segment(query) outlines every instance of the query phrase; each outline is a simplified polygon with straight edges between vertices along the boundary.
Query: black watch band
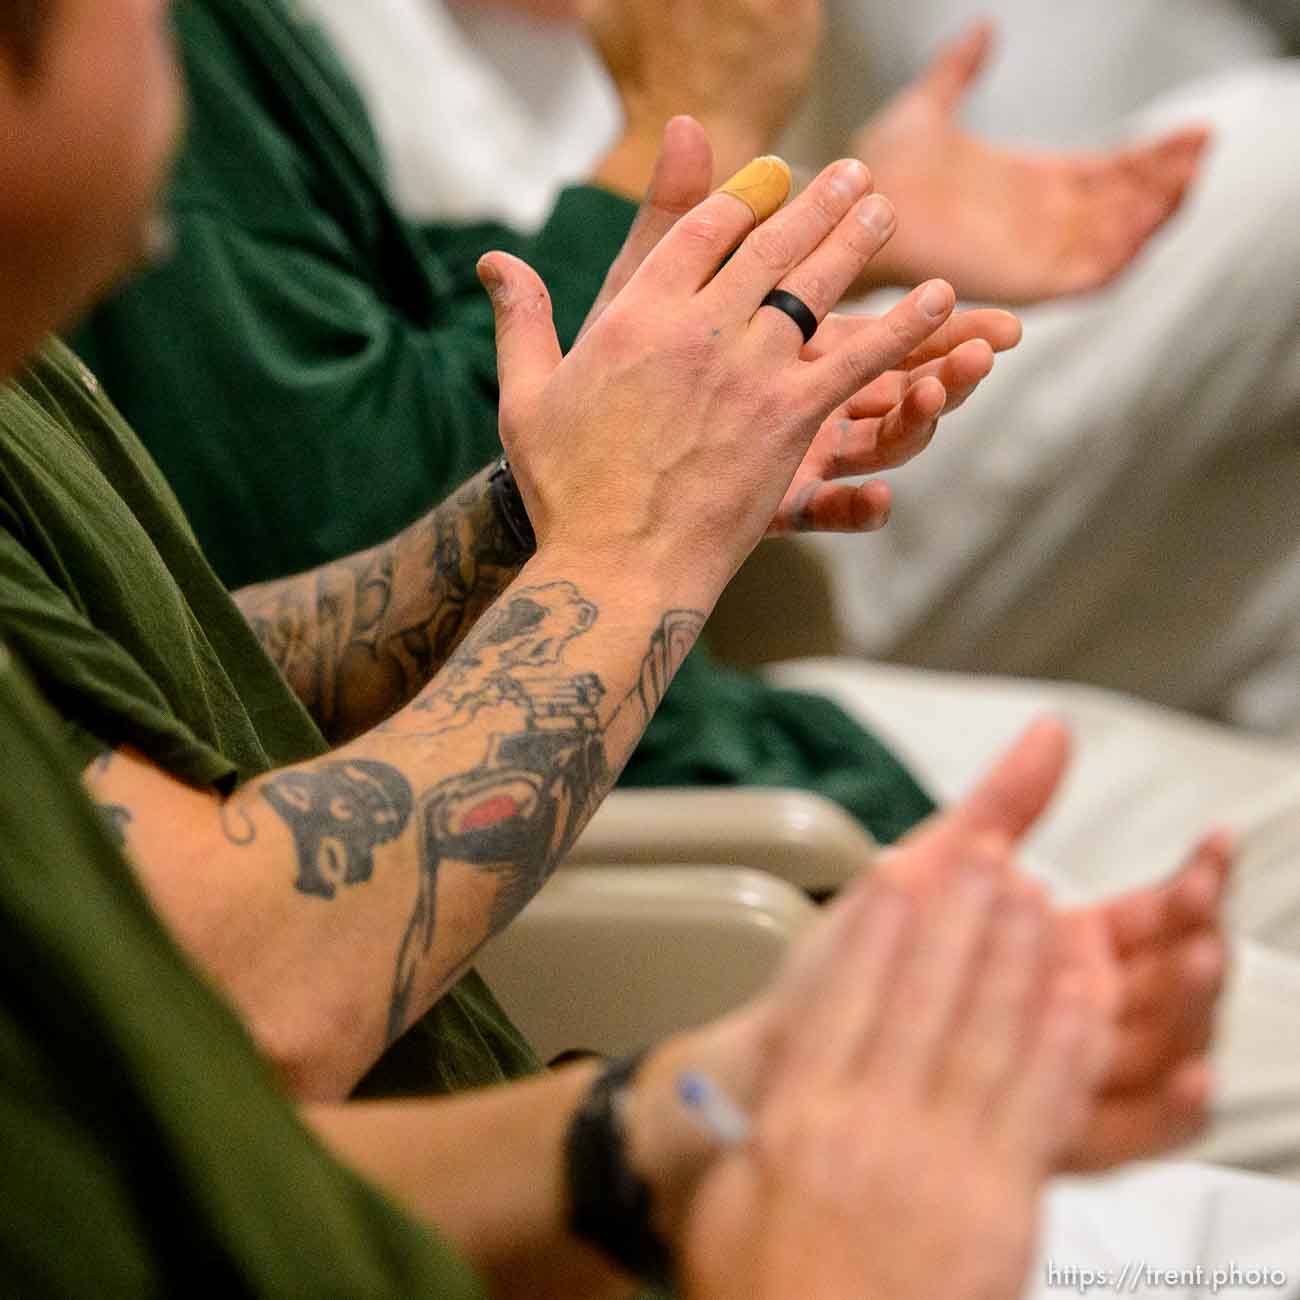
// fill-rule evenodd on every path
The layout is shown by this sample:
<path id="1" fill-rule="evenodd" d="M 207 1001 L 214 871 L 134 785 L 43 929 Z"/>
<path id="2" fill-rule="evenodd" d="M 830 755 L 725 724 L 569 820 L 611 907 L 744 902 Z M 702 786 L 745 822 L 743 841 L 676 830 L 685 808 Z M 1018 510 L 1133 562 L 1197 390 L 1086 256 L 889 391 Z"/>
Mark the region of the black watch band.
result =
<path id="1" fill-rule="evenodd" d="M 536 536 L 507 457 L 503 454 L 496 463 L 489 477 L 489 490 L 503 524 L 524 555 L 532 555 L 536 550 Z"/>
<path id="2" fill-rule="evenodd" d="M 644 1058 L 644 1051 L 609 1065 L 596 1080 L 571 1122 L 566 1143 L 566 1177 L 569 1199 L 569 1225 L 574 1234 L 600 1250 L 623 1271 L 654 1286 L 670 1289 L 675 1265 L 671 1251 L 654 1230 L 650 1220 L 652 1196 L 649 1187 L 627 1162 L 620 1100 Z"/>

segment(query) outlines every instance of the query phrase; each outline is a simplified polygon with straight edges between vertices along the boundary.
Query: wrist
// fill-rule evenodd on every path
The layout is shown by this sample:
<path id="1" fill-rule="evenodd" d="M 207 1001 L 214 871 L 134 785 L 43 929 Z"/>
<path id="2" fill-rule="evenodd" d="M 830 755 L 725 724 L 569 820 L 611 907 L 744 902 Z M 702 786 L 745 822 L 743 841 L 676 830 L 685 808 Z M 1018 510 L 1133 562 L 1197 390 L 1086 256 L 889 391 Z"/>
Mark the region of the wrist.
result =
<path id="1" fill-rule="evenodd" d="M 704 1029 L 676 1036 L 648 1051 L 637 1073 L 635 1085 L 625 1109 L 628 1159 L 652 1191 L 653 1228 L 664 1240 L 676 1246 L 683 1238 L 700 1183 L 726 1151 L 688 1110 L 681 1097 L 680 1082 L 687 1073 L 704 1073 L 725 1089 L 729 1097 L 745 1111 L 753 1107 L 765 1030 L 761 1003 Z"/>
<path id="2" fill-rule="evenodd" d="M 656 620 L 665 609 L 693 609 L 708 614 L 734 573 L 733 567 L 721 568 L 718 554 L 704 556 L 700 547 L 675 542 L 659 533 L 634 537 L 611 535 L 598 536 L 572 535 L 563 528 L 552 528 L 540 538 L 537 551 L 527 567 L 538 575 L 535 581 L 562 576 L 602 591 L 606 608 L 618 610 L 621 618 L 630 624 Z"/>

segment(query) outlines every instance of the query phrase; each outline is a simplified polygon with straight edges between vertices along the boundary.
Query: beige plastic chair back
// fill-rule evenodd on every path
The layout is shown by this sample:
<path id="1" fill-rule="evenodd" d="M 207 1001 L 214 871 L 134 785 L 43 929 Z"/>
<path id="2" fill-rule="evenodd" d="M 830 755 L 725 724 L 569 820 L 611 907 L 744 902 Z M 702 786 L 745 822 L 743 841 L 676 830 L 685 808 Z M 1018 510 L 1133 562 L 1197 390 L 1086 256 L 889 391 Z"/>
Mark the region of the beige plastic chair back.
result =
<path id="1" fill-rule="evenodd" d="M 610 1055 L 629 1052 L 671 1033 L 709 1021 L 748 1001 L 774 977 L 795 938 L 818 912 L 799 890 L 762 872 L 695 866 L 652 870 L 616 868 L 568 870 L 558 873 L 506 931 L 486 947 L 476 964 L 503 1005 L 546 1061 L 569 1049 L 587 1049 Z"/>

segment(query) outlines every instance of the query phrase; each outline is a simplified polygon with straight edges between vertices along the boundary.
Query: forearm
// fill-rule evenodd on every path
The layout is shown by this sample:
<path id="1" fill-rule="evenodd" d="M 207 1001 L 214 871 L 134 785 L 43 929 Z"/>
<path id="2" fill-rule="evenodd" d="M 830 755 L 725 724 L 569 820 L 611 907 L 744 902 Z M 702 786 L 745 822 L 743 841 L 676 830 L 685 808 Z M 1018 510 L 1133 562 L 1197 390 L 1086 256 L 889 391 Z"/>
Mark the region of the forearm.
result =
<path id="1" fill-rule="evenodd" d="M 612 784 L 703 622 L 703 613 L 672 610 L 666 592 L 631 564 L 538 556 L 413 702 L 383 725 L 324 758 L 253 781 L 226 802 L 184 786 L 128 754 L 87 772 L 93 796 L 115 814 L 154 903 L 195 958 L 226 988 L 295 1092 L 319 1099 L 344 1096 L 385 1047 L 456 979 L 481 944 L 511 919 L 546 880 Z M 569 574 L 594 573 L 577 587 Z"/>
<path id="2" fill-rule="evenodd" d="M 469 629 L 514 578 L 526 557 L 504 527 L 490 495 L 486 469 L 443 503 L 388 542 L 304 574 L 243 589 L 234 598 L 263 645 L 332 743 L 342 743 L 379 724 L 413 699 L 443 665 Z"/>
<path id="3" fill-rule="evenodd" d="M 457 1245 L 488 1281 L 494 1296 L 565 1300 L 628 1295 L 633 1287 L 598 1254 L 567 1231 L 564 1144 L 570 1120 L 598 1070 L 588 1063 L 525 1082 L 443 1100 L 310 1106 L 304 1116 L 324 1142 L 344 1161 Z"/>
<path id="4" fill-rule="evenodd" d="M 493 1294 L 541 1300 L 627 1295 L 631 1283 L 602 1255 L 574 1237 L 570 1230 L 565 1147 L 572 1119 L 598 1073 L 598 1065 L 584 1062 L 531 1080 L 443 1100 L 312 1106 L 305 1111 L 308 1122 L 335 1153 L 457 1244 L 493 1284 Z M 678 1095 L 683 1073 L 702 1070 L 716 1077 L 752 1083 L 754 1044 L 762 1039 L 757 1002 L 746 1011 L 658 1044 L 644 1056 L 620 1108 L 624 1161 L 649 1187 L 651 1228 L 664 1242 L 679 1243 L 686 1232 L 694 1193 L 716 1155 L 716 1141 L 684 1110 Z"/>

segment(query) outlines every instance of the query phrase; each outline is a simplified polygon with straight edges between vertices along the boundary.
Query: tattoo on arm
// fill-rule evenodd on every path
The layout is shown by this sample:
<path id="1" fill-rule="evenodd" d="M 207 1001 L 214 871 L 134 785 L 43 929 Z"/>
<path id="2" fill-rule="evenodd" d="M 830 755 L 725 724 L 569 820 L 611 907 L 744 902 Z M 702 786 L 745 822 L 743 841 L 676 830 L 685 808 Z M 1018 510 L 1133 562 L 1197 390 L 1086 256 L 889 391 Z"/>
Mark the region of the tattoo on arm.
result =
<path id="1" fill-rule="evenodd" d="M 389 1042 L 407 1028 L 420 973 L 436 940 L 438 878 L 444 863 L 464 863 L 496 880 L 486 927 L 463 954 L 503 928 L 545 883 L 610 788 L 627 754 L 612 752 L 608 727 L 627 708 L 640 728 L 653 712 L 705 619 L 696 611 L 672 610 L 652 635 L 635 686 L 613 710 L 606 708 L 607 691 L 599 674 L 576 670 L 566 662 L 569 649 L 597 623 L 599 610 L 571 582 L 563 581 L 518 589 L 481 619 L 401 722 L 381 730 L 422 739 L 447 737 L 472 726 L 487 737 L 469 765 L 417 794 L 393 765 L 362 758 L 328 761 L 268 778 L 257 789 L 290 831 L 295 843 L 298 891 L 323 900 L 372 878 L 377 848 L 396 840 L 413 823 L 418 866 L 414 906 L 398 943 L 387 1021 Z M 421 719 L 416 732 L 408 726 L 412 716 Z"/>
<path id="2" fill-rule="evenodd" d="M 641 727 L 647 725 L 659 706 L 675 673 L 695 643 L 708 617 L 700 611 L 676 609 L 668 612 L 652 635 L 649 648 L 643 661 L 637 684 L 627 698 L 627 704 L 635 704 L 639 711 Z"/>
<path id="3" fill-rule="evenodd" d="M 339 743 L 369 729 L 413 699 L 450 656 L 467 631 L 513 579 L 526 557 L 504 524 L 489 491 L 486 472 L 389 543 L 295 578 L 246 589 L 236 597 L 255 634 L 332 741 Z"/>
<path id="4" fill-rule="evenodd" d="M 367 882 L 373 874 L 375 849 L 400 837 L 410 819 L 412 802 L 410 785 L 394 766 L 365 759 L 325 762 L 308 769 L 291 770 L 269 779 L 258 787 L 261 795 L 289 828 L 294 840 L 298 875 L 294 885 L 301 893 L 333 899 L 339 885 L 350 886 Z"/>

